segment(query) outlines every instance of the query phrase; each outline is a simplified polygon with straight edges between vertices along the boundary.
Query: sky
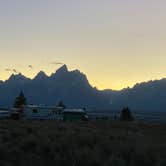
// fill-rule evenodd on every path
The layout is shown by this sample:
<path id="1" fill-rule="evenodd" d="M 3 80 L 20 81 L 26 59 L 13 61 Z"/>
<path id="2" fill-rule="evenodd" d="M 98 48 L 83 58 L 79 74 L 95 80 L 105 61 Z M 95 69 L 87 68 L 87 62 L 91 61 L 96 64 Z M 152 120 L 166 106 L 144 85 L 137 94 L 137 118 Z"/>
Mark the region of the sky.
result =
<path id="1" fill-rule="evenodd" d="M 0 79 L 5 81 L 13 72 L 5 69 L 15 69 L 28 77 L 33 78 L 37 72 L 41 70 L 45 71 L 48 75 L 56 71 L 61 65 L 54 62 L 66 63 L 70 70 L 78 69 L 86 74 L 91 84 L 99 89 L 115 89 L 117 90 L 128 87 L 132 87 L 135 83 L 145 81 L 163 78 L 166 77 L 166 4 L 166 0 L 89 0 L 0 0 Z M 28 67 L 30 64 L 34 68 Z"/>

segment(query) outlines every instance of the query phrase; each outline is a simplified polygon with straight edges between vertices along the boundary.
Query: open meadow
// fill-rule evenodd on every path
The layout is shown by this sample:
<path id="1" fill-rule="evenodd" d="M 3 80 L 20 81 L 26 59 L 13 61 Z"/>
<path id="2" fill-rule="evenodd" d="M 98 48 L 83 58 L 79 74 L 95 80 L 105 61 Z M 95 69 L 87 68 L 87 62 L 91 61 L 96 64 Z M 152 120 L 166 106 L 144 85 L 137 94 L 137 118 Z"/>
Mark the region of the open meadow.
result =
<path id="1" fill-rule="evenodd" d="M 166 166 L 166 125 L 150 124 L 140 124 L 133 122 L 115 122 L 107 121 L 85 122 L 67 122 L 45 121 L 19 121 L 5 120 L 0 122 L 0 166 L 43 166 L 47 165 L 49 166 L 53 165 L 62 166 Z"/>

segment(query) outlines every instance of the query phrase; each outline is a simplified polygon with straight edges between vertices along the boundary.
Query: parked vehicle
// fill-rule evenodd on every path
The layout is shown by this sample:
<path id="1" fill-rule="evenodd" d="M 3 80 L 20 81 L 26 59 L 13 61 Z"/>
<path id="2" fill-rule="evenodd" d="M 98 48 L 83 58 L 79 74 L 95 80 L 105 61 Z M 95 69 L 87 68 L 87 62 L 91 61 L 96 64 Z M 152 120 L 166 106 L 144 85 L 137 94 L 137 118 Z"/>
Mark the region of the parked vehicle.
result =
<path id="1" fill-rule="evenodd" d="M 8 109 L 6 109 L 0 108 L 0 119 L 6 119 L 10 118 L 10 113 Z"/>
<path id="2" fill-rule="evenodd" d="M 63 108 L 59 107 L 52 107 L 42 106 L 28 105 L 30 106 L 25 106 L 23 109 L 23 117 L 24 119 L 39 120 L 63 120 L 63 116 L 62 114 Z"/>
<path id="3" fill-rule="evenodd" d="M 88 120 L 88 116 L 87 116 L 85 111 L 82 109 L 64 109 L 63 114 L 63 120 L 66 121 L 78 121 L 82 120 L 83 121 L 87 121 Z"/>
<path id="4" fill-rule="evenodd" d="M 87 121 L 88 119 L 88 117 L 85 110 L 81 109 L 66 109 L 62 107 L 54 107 L 42 106 L 32 105 L 28 105 L 20 108 L 12 108 L 8 110 L 0 110 L 0 119 L 6 119 L 10 118 L 14 120 L 24 119 L 25 120 L 50 120 L 67 121 Z"/>

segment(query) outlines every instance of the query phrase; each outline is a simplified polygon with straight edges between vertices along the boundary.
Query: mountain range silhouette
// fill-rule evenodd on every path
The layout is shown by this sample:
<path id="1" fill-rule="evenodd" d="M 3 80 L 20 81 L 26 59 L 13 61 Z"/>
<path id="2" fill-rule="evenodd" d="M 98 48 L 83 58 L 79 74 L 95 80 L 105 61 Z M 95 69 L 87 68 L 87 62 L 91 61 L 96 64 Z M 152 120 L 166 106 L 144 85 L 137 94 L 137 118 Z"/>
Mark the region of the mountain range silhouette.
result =
<path id="1" fill-rule="evenodd" d="M 13 104 L 15 98 L 22 89 L 27 99 L 28 104 L 56 105 L 61 99 L 67 107 L 71 107 L 92 109 L 99 110 L 118 110 L 125 106 L 129 106 L 132 110 L 151 111 L 166 111 L 166 79 L 157 80 L 153 81 L 145 82 L 138 84 L 136 84 L 133 88 L 129 88 L 117 91 L 111 90 L 99 90 L 96 88 L 91 86 L 85 74 L 82 73 L 78 70 L 69 71 L 65 64 L 54 73 L 50 76 L 46 75 L 42 70 L 32 79 L 30 79 L 21 74 L 12 74 L 8 80 L 4 81 L 0 81 L 0 106 L 5 107 L 11 107 Z"/>

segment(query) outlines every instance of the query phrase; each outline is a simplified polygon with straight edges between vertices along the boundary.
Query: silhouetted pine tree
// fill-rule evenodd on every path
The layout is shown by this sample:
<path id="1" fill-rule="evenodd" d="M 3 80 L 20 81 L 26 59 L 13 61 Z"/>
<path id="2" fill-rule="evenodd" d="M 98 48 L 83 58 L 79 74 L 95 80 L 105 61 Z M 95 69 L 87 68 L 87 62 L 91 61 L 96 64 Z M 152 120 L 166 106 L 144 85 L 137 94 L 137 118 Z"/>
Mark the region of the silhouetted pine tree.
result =
<path id="1" fill-rule="evenodd" d="M 18 97 L 16 97 L 15 101 L 13 106 L 15 107 L 13 108 L 20 108 L 22 106 L 27 104 L 26 97 L 24 95 L 23 91 L 21 91 Z"/>
<path id="2" fill-rule="evenodd" d="M 124 107 L 121 112 L 120 119 L 122 121 L 133 121 L 134 119 L 134 118 L 129 108 L 128 107 Z"/>
<path id="3" fill-rule="evenodd" d="M 60 101 L 57 106 L 57 107 L 61 107 L 65 109 L 66 107 L 64 103 L 62 102 L 64 101 Z"/>

